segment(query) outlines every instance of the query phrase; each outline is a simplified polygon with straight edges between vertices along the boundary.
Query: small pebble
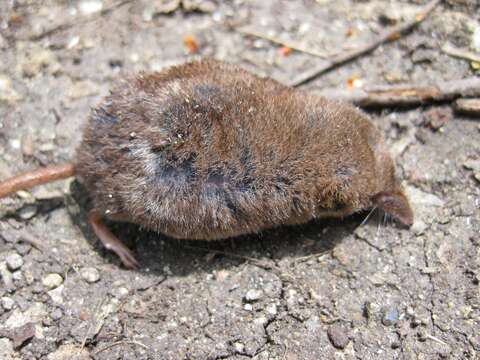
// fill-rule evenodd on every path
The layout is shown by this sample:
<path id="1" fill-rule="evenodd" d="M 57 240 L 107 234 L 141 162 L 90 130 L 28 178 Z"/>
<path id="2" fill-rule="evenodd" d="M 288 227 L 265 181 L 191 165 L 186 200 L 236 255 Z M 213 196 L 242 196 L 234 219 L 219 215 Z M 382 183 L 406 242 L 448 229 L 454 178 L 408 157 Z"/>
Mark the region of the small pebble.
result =
<path id="1" fill-rule="evenodd" d="M 244 310 L 248 311 L 252 311 L 253 310 L 253 306 L 250 304 L 245 304 L 244 306 Z"/>
<path id="2" fill-rule="evenodd" d="M 420 329 L 417 334 L 419 341 L 423 342 L 427 340 L 427 338 L 426 333 L 424 329 Z"/>
<path id="3" fill-rule="evenodd" d="M 118 299 L 122 299 L 126 297 L 124 296 L 127 296 L 129 292 L 128 288 L 124 287 L 120 287 L 118 288 L 117 288 L 112 291 L 112 295 L 116 298 Z"/>
<path id="4" fill-rule="evenodd" d="M 18 213 L 21 219 L 26 220 L 28 220 L 34 217 L 37 213 L 37 207 L 34 205 L 26 205 L 18 211 Z"/>
<path id="5" fill-rule="evenodd" d="M 83 1 L 79 3 L 78 8 L 83 15 L 88 15 L 101 11 L 103 7 L 103 3 L 101 1 L 89 0 L 91 1 L 86 0 L 88 1 Z"/>
<path id="6" fill-rule="evenodd" d="M 58 287 L 59 286 L 63 283 L 63 279 L 59 274 L 55 273 L 52 273 L 45 276 L 42 281 L 43 285 L 49 289 L 53 289 Z"/>
<path id="7" fill-rule="evenodd" d="M 1 300 L 2 305 L 3 309 L 7 311 L 12 310 L 15 303 L 13 299 L 9 297 L 2 297 Z"/>
<path id="8" fill-rule="evenodd" d="M 60 319 L 63 315 L 63 313 L 61 309 L 59 308 L 55 308 L 51 313 L 50 315 L 53 320 L 56 321 Z"/>
<path id="9" fill-rule="evenodd" d="M 226 270 L 219 270 L 215 275 L 217 281 L 224 281 L 229 276 L 229 272 Z"/>
<path id="10" fill-rule="evenodd" d="M 327 331 L 327 334 L 331 342 L 334 347 L 340 349 L 344 349 L 348 344 L 350 340 L 349 339 L 345 331 L 345 330 L 342 326 L 334 324 L 335 325 L 330 326 Z"/>
<path id="11" fill-rule="evenodd" d="M 395 307 L 389 307 L 384 310 L 384 314 L 382 318 L 382 322 L 385 326 L 389 326 L 393 325 L 397 323 L 399 319 L 399 312 L 397 308 Z"/>
<path id="12" fill-rule="evenodd" d="M 277 305 L 275 304 L 271 304 L 269 305 L 268 305 L 266 309 L 269 314 L 272 315 L 276 315 L 277 313 Z"/>
<path id="13" fill-rule="evenodd" d="M 21 271 L 19 270 L 12 273 L 12 279 L 17 282 L 24 280 L 23 279 L 23 275 Z"/>
<path id="14" fill-rule="evenodd" d="M 263 325 L 267 323 L 268 321 L 266 317 L 261 316 L 261 317 L 255 319 L 254 322 L 256 324 Z"/>
<path id="15" fill-rule="evenodd" d="M 63 304 L 63 295 L 64 285 L 61 285 L 57 287 L 47 292 L 47 293 L 50 297 L 54 303 L 61 304 Z"/>
<path id="16" fill-rule="evenodd" d="M 235 351 L 238 353 L 243 353 L 245 348 L 245 345 L 239 342 L 236 342 L 234 345 Z"/>
<path id="17" fill-rule="evenodd" d="M 257 301 L 261 299 L 263 295 L 263 291 L 255 289 L 251 289 L 249 290 L 248 290 L 245 296 L 245 300 L 248 302 L 253 302 Z"/>
<path id="18" fill-rule="evenodd" d="M 83 268 L 80 270 L 80 274 L 85 281 L 89 283 L 93 283 L 97 282 L 100 278 L 100 274 L 98 270 L 96 268 L 90 267 L 85 267 L 87 268 Z"/>
<path id="19" fill-rule="evenodd" d="M 424 221 L 421 220 L 415 221 L 410 230 L 414 232 L 416 236 L 422 235 L 424 233 L 428 226 Z"/>
<path id="20" fill-rule="evenodd" d="M 24 263 L 24 261 L 22 257 L 17 253 L 12 253 L 14 254 L 11 254 L 6 257 L 6 261 L 7 267 L 10 271 L 14 271 L 19 269 Z"/>
<path id="21" fill-rule="evenodd" d="M 14 351 L 13 344 L 8 338 L 2 338 L 4 337 L 0 338 L 0 359 L 11 360 L 9 359 L 13 360 Z"/>
<path id="22" fill-rule="evenodd" d="M 397 349 L 400 348 L 401 345 L 399 341 L 393 341 L 391 344 L 391 348 L 393 349 Z"/>

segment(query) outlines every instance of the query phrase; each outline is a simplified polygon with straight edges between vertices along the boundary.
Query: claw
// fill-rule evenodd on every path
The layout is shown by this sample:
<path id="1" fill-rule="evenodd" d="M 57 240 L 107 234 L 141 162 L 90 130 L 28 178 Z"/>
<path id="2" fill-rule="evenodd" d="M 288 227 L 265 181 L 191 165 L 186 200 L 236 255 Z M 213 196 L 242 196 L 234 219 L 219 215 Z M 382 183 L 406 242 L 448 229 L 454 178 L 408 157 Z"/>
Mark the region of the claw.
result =
<path id="1" fill-rule="evenodd" d="M 115 253 L 121 260 L 124 266 L 129 269 L 136 269 L 139 267 L 139 263 L 135 258 L 132 253 L 109 229 L 105 224 L 101 216 L 97 211 L 94 210 L 89 213 L 88 219 L 95 233 L 101 241 L 104 246 L 109 250 Z"/>

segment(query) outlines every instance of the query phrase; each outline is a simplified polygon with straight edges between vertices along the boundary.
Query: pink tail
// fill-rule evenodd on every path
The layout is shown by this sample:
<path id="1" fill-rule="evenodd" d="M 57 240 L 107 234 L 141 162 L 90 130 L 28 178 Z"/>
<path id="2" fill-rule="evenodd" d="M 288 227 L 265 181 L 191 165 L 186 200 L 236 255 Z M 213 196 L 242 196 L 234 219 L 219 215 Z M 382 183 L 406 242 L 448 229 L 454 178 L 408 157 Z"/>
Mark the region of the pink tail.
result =
<path id="1" fill-rule="evenodd" d="M 73 176 L 75 172 L 74 164 L 68 163 L 61 165 L 54 165 L 32 171 L 27 172 L 23 174 L 6 180 L 0 183 L 0 198 L 7 196 L 19 190 L 26 189 L 38 185 L 43 184 Z"/>

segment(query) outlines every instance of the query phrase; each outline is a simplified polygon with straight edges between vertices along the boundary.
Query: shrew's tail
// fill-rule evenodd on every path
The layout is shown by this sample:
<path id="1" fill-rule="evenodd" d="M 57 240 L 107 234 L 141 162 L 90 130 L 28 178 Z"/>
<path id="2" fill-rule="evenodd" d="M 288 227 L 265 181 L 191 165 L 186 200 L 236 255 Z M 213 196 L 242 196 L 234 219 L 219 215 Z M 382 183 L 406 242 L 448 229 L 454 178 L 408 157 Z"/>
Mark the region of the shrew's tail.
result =
<path id="1" fill-rule="evenodd" d="M 75 174 L 75 167 L 71 162 L 66 164 L 49 166 L 36 170 L 30 171 L 12 178 L 0 182 L 0 198 L 5 197 L 19 190 L 27 189 L 31 187 L 70 177 Z"/>

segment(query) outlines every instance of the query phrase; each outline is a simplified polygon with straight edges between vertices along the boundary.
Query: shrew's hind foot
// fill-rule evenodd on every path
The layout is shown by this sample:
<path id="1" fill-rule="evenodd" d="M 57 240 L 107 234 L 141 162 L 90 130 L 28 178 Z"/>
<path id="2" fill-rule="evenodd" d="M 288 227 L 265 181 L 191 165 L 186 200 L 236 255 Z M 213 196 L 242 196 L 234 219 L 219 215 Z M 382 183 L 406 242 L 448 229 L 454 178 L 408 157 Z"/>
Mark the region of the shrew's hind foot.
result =
<path id="1" fill-rule="evenodd" d="M 93 210 L 89 214 L 88 218 L 89 222 L 98 238 L 99 238 L 104 246 L 109 250 L 114 252 L 121 260 L 124 266 L 129 269 L 135 269 L 139 267 L 139 264 L 131 252 L 110 230 L 105 224 L 101 215 L 97 211 Z"/>

